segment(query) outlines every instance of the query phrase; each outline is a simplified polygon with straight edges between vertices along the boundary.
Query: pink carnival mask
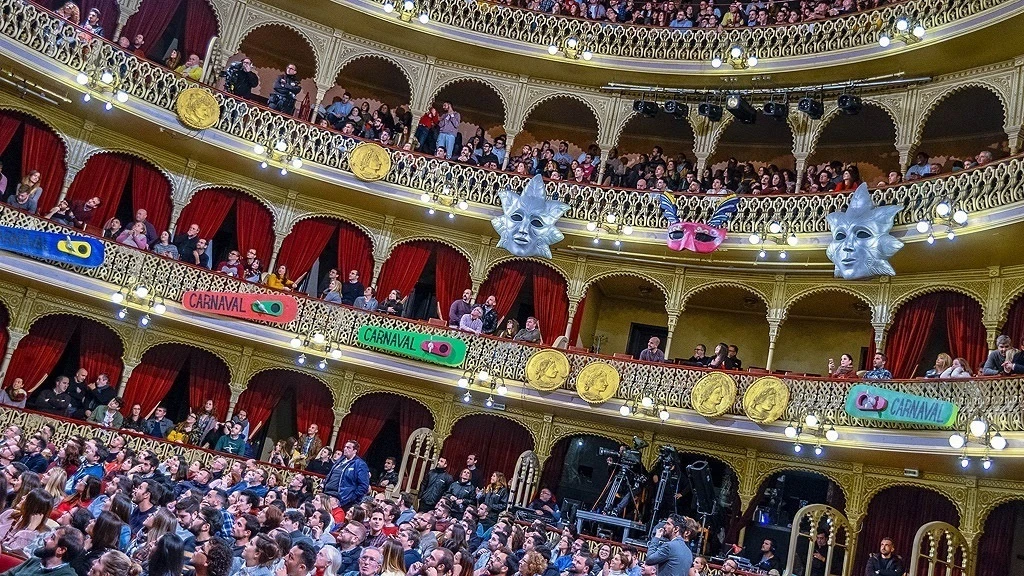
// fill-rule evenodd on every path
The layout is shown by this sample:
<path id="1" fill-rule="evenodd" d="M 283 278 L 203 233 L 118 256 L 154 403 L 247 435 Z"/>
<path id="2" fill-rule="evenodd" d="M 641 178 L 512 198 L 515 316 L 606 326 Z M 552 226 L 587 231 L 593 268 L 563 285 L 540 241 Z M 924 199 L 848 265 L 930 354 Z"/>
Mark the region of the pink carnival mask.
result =
<path id="1" fill-rule="evenodd" d="M 671 198 L 663 194 L 659 197 L 659 203 L 665 217 L 669 222 L 667 234 L 667 246 L 674 251 L 687 250 L 699 253 L 710 253 L 717 249 L 724 241 L 727 235 L 726 225 L 736 211 L 739 203 L 739 198 L 734 195 L 728 196 L 717 206 L 708 223 L 692 222 L 681 222 L 678 217 L 677 207 Z"/>

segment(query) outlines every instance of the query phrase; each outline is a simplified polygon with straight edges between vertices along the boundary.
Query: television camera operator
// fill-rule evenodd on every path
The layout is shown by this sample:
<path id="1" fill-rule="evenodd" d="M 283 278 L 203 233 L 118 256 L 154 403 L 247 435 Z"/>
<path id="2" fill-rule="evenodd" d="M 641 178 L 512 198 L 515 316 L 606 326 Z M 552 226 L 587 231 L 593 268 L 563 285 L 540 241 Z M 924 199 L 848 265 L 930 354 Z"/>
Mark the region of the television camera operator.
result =
<path id="1" fill-rule="evenodd" d="M 252 90 L 259 86 L 259 77 L 253 70 L 252 61 L 248 58 L 243 58 L 243 60 L 231 63 L 225 70 L 218 74 L 225 79 L 225 89 L 232 94 L 248 100 L 253 100 Z"/>
<path id="2" fill-rule="evenodd" d="M 643 488 L 648 477 L 648 473 L 641 460 L 642 456 L 640 451 L 648 445 L 645 441 L 634 436 L 632 450 L 624 445 L 620 446 L 618 452 L 603 447 L 599 451 L 599 455 L 607 457 L 610 475 L 607 496 L 604 507 L 603 513 L 621 517 L 628 506 L 633 503 L 635 508 L 639 506 L 639 502 L 633 502 L 641 497 L 637 492 Z"/>
<path id="3" fill-rule="evenodd" d="M 681 465 L 677 450 L 672 445 L 663 445 L 659 448 L 658 459 L 652 469 L 649 485 L 650 493 L 655 495 L 651 508 L 651 517 L 655 519 L 666 518 L 673 514 L 679 514 L 690 511 L 683 498 L 692 493 L 692 488 Z M 664 488 L 660 488 L 663 476 L 665 480 Z"/>

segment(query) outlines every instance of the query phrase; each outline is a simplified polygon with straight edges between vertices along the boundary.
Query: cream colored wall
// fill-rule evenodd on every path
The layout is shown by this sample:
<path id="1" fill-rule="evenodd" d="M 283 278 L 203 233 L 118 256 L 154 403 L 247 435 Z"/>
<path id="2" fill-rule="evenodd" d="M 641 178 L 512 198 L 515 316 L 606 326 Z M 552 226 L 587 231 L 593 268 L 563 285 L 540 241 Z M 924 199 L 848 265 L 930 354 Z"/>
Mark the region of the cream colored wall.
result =
<path id="1" fill-rule="evenodd" d="M 660 300 L 653 300 L 649 303 L 636 300 L 629 300 L 617 298 L 603 297 L 596 308 L 598 309 L 596 323 L 593 335 L 606 335 L 608 339 L 601 345 L 601 352 L 606 354 L 619 353 L 625 352 L 628 341 L 630 324 L 635 323 L 662 326 L 667 326 L 667 315 L 665 311 L 664 302 Z M 590 307 L 590 298 L 586 305 Z"/>
<path id="2" fill-rule="evenodd" d="M 870 323 L 866 320 L 853 320 L 829 318 L 799 318 L 788 318 L 782 323 L 777 337 L 773 362 L 773 369 L 807 373 L 826 374 L 828 358 L 834 358 L 838 366 L 841 354 L 846 353 L 852 355 L 855 366 L 860 361 L 860 348 L 869 346 L 873 334 Z"/>
<path id="3" fill-rule="evenodd" d="M 701 343 L 705 345 L 708 354 L 713 354 L 715 346 L 720 342 L 737 345 L 739 349 L 738 357 L 742 360 L 744 368 L 751 366 L 765 367 L 768 349 L 768 326 L 764 312 L 752 312 L 704 308 L 690 306 L 680 315 L 675 332 L 669 358 L 688 357 L 692 355 L 695 345 Z"/>

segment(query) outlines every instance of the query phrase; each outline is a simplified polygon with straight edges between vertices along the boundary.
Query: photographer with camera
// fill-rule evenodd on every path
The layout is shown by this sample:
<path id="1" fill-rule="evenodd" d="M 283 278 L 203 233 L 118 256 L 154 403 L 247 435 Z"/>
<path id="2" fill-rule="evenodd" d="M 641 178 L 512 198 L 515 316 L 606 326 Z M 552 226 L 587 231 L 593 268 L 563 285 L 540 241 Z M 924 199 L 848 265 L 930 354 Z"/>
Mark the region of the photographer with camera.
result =
<path id="1" fill-rule="evenodd" d="M 300 81 L 297 75 L 297 67 L 293 64 L 288 64 L 286 68 L 285 74 L 280 75 L 275 82 L 272 94 L 268 97 L 268 106 L 272 109 L 290 115 L 294 114 L 296 99 L 298 94 L 301 90 Z"/>
<path id="2" fill-rule="evenodd" d="M 642 456 L 640 450 L 647 446 L 646 442 L 639 438 L 634 436 L 632 450 L 622 444 L 617 452 L 612 450 L 602 448 L 598 451 L 600 456 L 606 456 L 610 473 L 609 484 L 606 488 L 607 494 L 603 512 L 610 515 L 623 517 L 626 508 L 639 496 L 634 493 L 642 488 L 647 478 L 647 471 L 641 461 Z"/>
<path id="3" fill-rule="evenodd" d="M 683 533 L 686 529 L 687 524 L 684 518 L 677 514 L 673 514 L 655 532 L 655 536 L 649 542 L 645 561 L 646 565 L 656 565 L 658 576 L 687 576 L 694 560 L 692 553 L 683 540 Z"/>
<path id="4" fill-rule="evenodd" d="M 259 85 L 259 77 L 253 70 L 251 59 L 245 58 L 241 61 L 237 61 L 230 64 L 226 70 L 222 71 L 219 75 L 225 79 L 224 88 L 232 94 L 251 101 L 253 98 L 252 90 Z"/>

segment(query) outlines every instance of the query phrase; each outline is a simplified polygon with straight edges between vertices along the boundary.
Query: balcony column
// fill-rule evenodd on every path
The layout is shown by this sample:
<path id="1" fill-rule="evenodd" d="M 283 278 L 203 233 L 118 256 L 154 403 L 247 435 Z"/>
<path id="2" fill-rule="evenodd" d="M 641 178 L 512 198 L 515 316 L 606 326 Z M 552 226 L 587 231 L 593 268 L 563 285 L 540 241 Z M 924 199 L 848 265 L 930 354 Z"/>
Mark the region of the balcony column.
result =
<path id="1" fill-rule="evenodd" d="M 1007 125 L 1003 127 L 1008 137 L 1008 142 L 1011 155 L 1016 155 L 1021 151 L 1022 145 L 1022 132 L 1021 134 L 1022 126 L 1020 125 Z"/>
<path id="2" fill-rule="evenodd" d="M 571 298 L 569 299 L 568 318 L 564 334 L 568 338 L 571 333 L 575 316 L 577 311 L 580 300 Z M 569 342 L 569 345 L 575 345 L 575 342 Z"/>
<path id="3" fill-rule="evenodd" d="M 779 328 L 781 324 L 781 320 L 770 318 L 768 322 L 769 326 L 769 342 L 768 353 L 766 361 L 766 370 L 770 371 L 772 370 L 773 362 L 774 350 Z"/>
<path id="4" fill-rule="evenodd" d="M 985 325 L 987 337 L 987 343 L 990 349 L 996 349 L 996 340 L 1001 333 L 999 324 L 992 324 L 986 323 Z M 1021 343 L 1015 343 L 1019 346 Z M 4 372 L 0 369 L 0 373 Z"/>
<path id="5" fill-rule="evenodd" d="M 667 330 L 667 335 L 664 350 L 666 361 L 668 361 L 670 357 L 670 352 L 675 328 L 676 328 L 680 313 L 679 311 L 671 311 L 668 313 Z"/>
<path id="6" fill-rule="evenodd" d="M 68 191 L 78 172 L 81 170 L 82 166 L 68 164 L 65 176 L 59 196 L 58 203 L 66 198 Z M 104 225 L 100 222 L 100 226 Z"/>
<path id="7" fill-rule="evenodd" d="M 8 329 L 9 339 L 0 368 L 0 383 L 2 383 L 14 353 L 20 342 L 28 333 L 13 329 Z M 35 383 L 25 383 L 27 389 Z"/>
<path id="8" fill-rule="evenodd" d="M 318 112 L 318 108 L 322 105 L 327 91 L 334 87 L 334 86 L 317 83 L 317 89 L 316 100 L 311 105 L 311 115 L 309 119 L 310 122 L 314 123 Z"/>
<path id="9" fill-rule="evenodd" d="M 117 394 L 118 397 L 123 397 L 126 386 L 134 370 L 142 362 L 139 360 L 129 359 L 124 362 L 124 366 Z"/>
<path id="10" fill-rule="evenodd" d="M 908 143 L 901 143 L 896 146 L 899 153 L 900 169 L 901 174 L 905 174 L 910 165 L 911 157 L 911 153 L 913 149 L 913 145 Z"/>
<path id="11" fill-rule="evenodd" d="M 229 383 L 230 393 L 229 403 L 226 418 L 226 420 L 230 420 L 234 414 L 237 403 L 246 386 L 244 384 L 234 383 Z"/>
<path id="12" fill-rule="evenodd" d="M 279 254 L 284 241 L 285 235 L 279 233 L 275 235 L 274 244 L 272 253 L 267 271 L 274 271 Z"/>
<path id="13" fill-rule="evenodd" d="M 509 162 L 513 151 L 514 141 L 518 134 L 511 132 L 506 132 L 505 136 L 506 138 L 505 151 L 505 155 L 503 159 L 501 168 L 503 171 L 508 169 Z"/>
<path id="14" fill-rule="evenodd" d="M 332 433 L 329 443 L 329 445 L 333 451 L 336 445 L 344 417 L 348 414 L 349 410 L 334 409 L 334 419 Z"/>
<path id="15" fill-rule="evenodd" d="M 796 187 L 796 191 L 799 192 L 802 188 L 803 183 L 806 175 L 807 159 L 810 154 L 802 153 L 795 155 Z"/>
<path id="16" fill-rule="evenodd" d="M 597 184 L 602 185 L 604 180 L 605 170 L 607 165 L 609 153 L 609 149 L 606 147 L 602 147 L 600 158 L 598 178 L 597 179 Z"/>
<path id="17" fill-rule="evenodd" d="M 885 342 L 889 325 L 888 323 L 877 323 L 873 322 L 872 324 L 874 332 L 874 340 L 876 352 L 884 352 Z"/>

